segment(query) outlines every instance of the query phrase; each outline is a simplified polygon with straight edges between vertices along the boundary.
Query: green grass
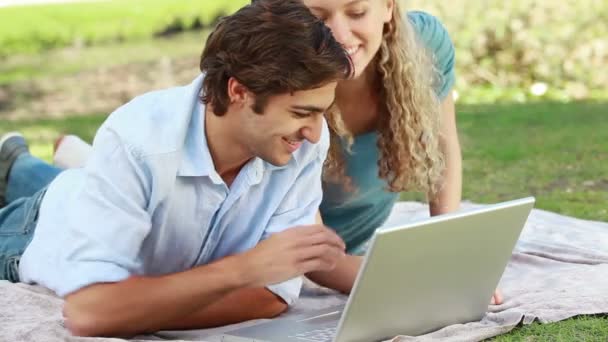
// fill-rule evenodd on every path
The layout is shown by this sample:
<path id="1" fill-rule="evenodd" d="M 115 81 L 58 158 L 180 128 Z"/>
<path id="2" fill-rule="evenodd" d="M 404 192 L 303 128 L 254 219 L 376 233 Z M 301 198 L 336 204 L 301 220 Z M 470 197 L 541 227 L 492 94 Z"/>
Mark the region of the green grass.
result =
<path id="1" fill-rule="evenodd" d="M 575 318 L 551 324 L 546 324 L 534 323 L 530 325 L 520 327 L 507 334 L 498 336 L 486 341 L 501 342 L 514 342 L 518 341 L 535 342 L 581 342 L 585 341 L 594 342 L 604 342 L 608 340 L 608 316 L 580 316 Z"/>
<path id="2" fill-rule="evenodd" d="M 608 221 L 608 176 L 606 168 L 608 157 L 608 102 L 542 103 L 544 102 L 522 104 L 458 105 L 458 123 L 463 154 L 463 198 L 470 201 L 492 203 L 532 195 L 537 197 L 536 207 L 585 219 Z M 423 200 L 422 194 L 403 194 L 402 199 Z"/>
<path id="3" fill-rule="evenodd" d="M 531 194 L 537 197 L 537 207 L 581 218 L 608 221 L 606 206 L 608 202 L 608 176 L 606 172 L 608 157 L 608 103 L 539 103 L 523 105 L 458 105 L 458 119 L 464 159 L 464 198 L 478 202 L 497 202 Z M 517 328 L 513 332 L 492 339 L 499 342 L 524 341 L 608 341 L 608 318 L 604 316 L 583 316 L 548 325 L 537 323 Z M 61 133 L 75 133 L 90 141 L 106 115 L 97 114 L 83 117 L 26 121 L 0 122 L 0 131 L 17 130 L 24 132 L 32 144 L 33 152 L 47 160 L 51 158 L 51 146 L 53 139 Z"/>
<path id="4" fill-rule="evenodd" d="M 495 202 L 532 194 L 538 198 L 537 207 L 582 218 L 608 221 L 608 177 L 606 173 L 608 162 L 608 103 L 537 103 L 533 104 L 481 106 L 459 106 L 459 125 L 462 132 L 464 181 L 463 197 L 474 201 Z"/>
<path id="5" fill-rule="evenodd" d="M 501 103 L 519 103 L 542 102 L 552 101 L 563 102 L 571 102 L 573 97 L 568 90 L 562 87 L 554 86 L 548 89 L 546 93 L 541 96 L 533 95 L 530 90 L 523 87 L 504 87 L 496 85 L 477 85 L 473 86 L 461 85 L 457 83 L 456 88 L 463 90 L 459 93 L 460 99 L 463 103 L 476 104 Z M 584 99 L 591 100 L 599 100 L 608 99 L 608 89 L 599 87 L 590 90 Z M 457 65 L 457 75 L 465 72 L 461 69 L 462 65 Z"/>
<path id="6" fill-rule="evenodd" d="M 460 135 L 463 149 L 464 199 L 488 203 L 530 195 L 536 196 L 538 208 L 587 219 L 608 221 L 608 170 L 608 102 L 555 103 L 547 102 L 516 104 L 522 97 L 517 91 L 510 92 L 481 89 L 476 92 L 466 93 L 461 97 L 467 101 L 486 102 L 500 99 L 510 103 L 488 105 L 474 104 L 459 104 L 457 109 Z M 0 9 L 0 52 L 11 47 L 3 39 L 13 38 L 22 43 L 44 39 L 35 37 L 39 26 L 43 37 L 51 37 L 58 32 L 68 32 L 65 37 L 50 44 L 32 43 L 31 47 L 15 51 L 38 51 L 61 45 L 73 45 L 78 39 L 90 44 L 105 43 L 101 46 L 53 50 L 40 54 L 10 56 L 0 60 L 0 85 L 22 84 L 41 79 L 51 79 L 86 71 L 128 64 L 139 64 L 164 58 L 199 56 L 206 32 L 195 32 L 173 36 L 171 40 L 151 38 L 154 34 L 166 28 L 169 21 L 179 17 L 191 20 L 200 12 L 200 18 L 212 19 L 221 8 L 219 1 L 175 1 L 145 0 L 146 6 L 143 11 L 144 0 L 127 0 L 108 3 L 42 6 L 38 13 L 29 8 Z M 90 141 L 107 113 L 92 113 L 86 116 L 55 119 L 0 120 L 0 133 L 12 130 L 23 131 L 31 143 L 33 153 L 48 161 L 51 157 L 53 140 L 62 133 L 75 133 Z M 517 328 L 511 333 L 497 337 L 494 341 L 608 341 L 608 318 L 604 316 L 583 316 L 552 324 L 534 324 Z M 145 27 L 129 31 L 133 13 L 137 13 L 142 10 L 136 21 L 146 23 Z M 419 194 L 404 194 L 402 199 L 423 199 Z M 248 0 L 222 2 L 238 7 Z M 95 13 L 84 16 L 79 12 L 91 10 Z M 24 22 L 31 22 L 37 25 L 20 25 Z M 83 38 L 90 31 L 92 38 Z M 123 38 L 128 44 L 120 43 Z"/>
<path id="7" fill-rule="evenodd" d="M 93 114 L 89 116 L 74 117 L 59 119 L 43 119 L 10 121 L 0 121 L 0 132 L 19 131 L 25 135 L 28 140 L 32 153 L 41 158 L 47 161 L 51 161 L 52 157 L 52 146 L 55 139 L 62 134 L 69 133 L 77 134 L 86 140 L 91 142 L 97 129 L 105 119 L 107 115 L 97 114 Z"/>
<path id="8" fill-rule="evenodd" d="M 608 176 L 605 169 L 608 164 L 608 103 L 538 103 L 534 104 L 496 105 L 458 105 L 458 121 L 463 152 L 463 171 L 464 175 L 463 198 L 471 201 L 490 203 L 531 195 L 536 195 L 538 208 L 586 219 L 608 221 Z M 49 160 L 52 140 L 61 133 L 75 133 L 90 140 L 105 116 L 99 114 L 90 116 L 59 119 L 0 121 L 0 131 L 17 130 L 24 131 L 42 157 Z M 421 199 L 418 194 L 403 194 L 402 199 Z"/>
<path id="9" fill-rule="evenodd" d="M 582 103 L 540 103 L 485 105 L 458 105 L 458 122 L 463 154 L 463 198 L 477 202 L 491 203 L 531 195 L 536 196 L 538 208 L 586 219 L 608 221 L 608 174 L 606 173 L 608 160 L 608 103 Z M 608 341 L 608 318 L 604 316 L 582 316 L 556 323 L 548 324 L 535 323 L 518 328 L 512 332 L 491 340 L 500 342 L 523 341 L 537 342 L 544 341 Z M 402 199 L 422 199 L 421 194 L 403 194 Z"/>
<path id="10" fill-rule="evenodd" d="M 608 160 L 608 103 L 536 103 L 538 104 L 486 105 L 458 105 L 458 119 L 464 159 L 464 198 L 478 202 L 495 202 L 532 194 L 538 198 L 537 208 L 588 219 L 608 221 L 608 215 L 605 205 L 608 201 L 608 176 L 605 171 Z M 604 316 L 583 316 L 548 325 L 537 323 L 517 328 L 513 332 L 492 339 L 499 342 L 524 341 L 608 341 L 608 318 Z M 17 130 L 24 132 L 32 144 L 33 152 L 47 160 L 51 157 L 51 146 L 53 139 L 61 133 L 75 133 L 90 141 L 106 115 L 98 114 L 82 117 L 8 122 L 0 121 L 0 131 Z"/>
<path id="11" fill-rule="evenodd" d="M 196 1 L 188 0 L 116 0 L 87 3 L 78 3 L 23 6 L 0 8 L 0 57 L 5 57 L 13 54 L 34 53 L 60 47 L 74 45 L 88 45 L 116 41 L 128 41 L 150 37 L 169 30 L 187 30 L 210 24 L 219 15 L 233 12 L 247 2 L 246 0 L 233 0 L 227 1 L 205 0 Z"/>
<path id="12" fill-rule="evenodd" d="M 119 42 L 114 42 L 82 48 L 71 48 L 57 49 L 41 54 L 31 54 L 11 56 L 5 58 L 0 65 L 0 86 L 14 84 L 20 82 L 43 78 L 56 77 L 75 74 L 84 71 L 95 70 L 134 63 L 157 61 L 162 58 L 198 57 L 202 51 L 204 42 L 210 30 L 183 33 L 174 36 L 169 39 L 158 39 L 148 38 L 132 41 L 127 44 Z"/>

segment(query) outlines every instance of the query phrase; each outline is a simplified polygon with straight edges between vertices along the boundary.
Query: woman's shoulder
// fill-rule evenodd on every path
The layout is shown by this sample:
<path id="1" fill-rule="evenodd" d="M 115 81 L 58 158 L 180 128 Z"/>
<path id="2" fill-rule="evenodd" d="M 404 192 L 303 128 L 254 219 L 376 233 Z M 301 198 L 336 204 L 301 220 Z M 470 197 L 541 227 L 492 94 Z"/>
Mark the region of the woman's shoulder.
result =
<path id="1" fill-rule="evenodd" d="M 438 48 L 443 47 L 444 45 L 452 47 L 452 43 L 448 31 L 441 21 L 436 17 L 424 11 L 410 11 L 406 13 L 408 19 L 421 40 L 426 46 L 434 51 Z"/>
<path id="2" fill-rule="evenodd" d="M 453 85 L 454 81 L 454 73 L 455 49 L 449 34 L 446 28 L 438 18 L 424 11 L 408 11 L 407 18 L 412 25 L 422 44 L 432 53 L 436 67 L 439 71 L 443 79 L 439 92 L 440 98 L 444 98 Z"/>

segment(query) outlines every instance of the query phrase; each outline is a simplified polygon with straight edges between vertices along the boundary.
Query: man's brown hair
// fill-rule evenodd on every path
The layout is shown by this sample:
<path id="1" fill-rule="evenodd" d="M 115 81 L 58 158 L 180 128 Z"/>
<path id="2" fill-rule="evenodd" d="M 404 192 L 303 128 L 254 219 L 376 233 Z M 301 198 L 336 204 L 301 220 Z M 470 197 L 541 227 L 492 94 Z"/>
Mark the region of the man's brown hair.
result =
<path id="1" fill-rule="evenodd" d="M 200 69 L 205 75 L 201 97 L 203 103 L 212 105 L 215 115 L 225 115 L 230 101 L 227 92 L 228 81 L 232 76 L 257 97 L 253 110 L 257 113 L 262 113 L 270 96 L 304 90 L 314 89 L 330 82 L 350 77 L 353 73 L 352 61 L 344 49 L 334 38 L 329 28 L 321 21 L 316 18 L 300 0 L 258 0 L 244 7 L 232 15 L 222 18 L 207 40 L 200 62 Z"/>

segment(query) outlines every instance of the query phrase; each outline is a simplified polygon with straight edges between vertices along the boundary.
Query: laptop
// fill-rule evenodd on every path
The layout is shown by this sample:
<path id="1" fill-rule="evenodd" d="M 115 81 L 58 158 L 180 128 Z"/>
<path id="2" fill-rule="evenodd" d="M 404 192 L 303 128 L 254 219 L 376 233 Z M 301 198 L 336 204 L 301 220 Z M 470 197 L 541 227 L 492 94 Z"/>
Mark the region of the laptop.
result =
<path id="1" fill-rule="evenodd" d="M 345 342 L 374 341 L 390 339 L 398 335 L 408 335 L 415 336 L 435 331 L 452 324 L 478 321 L 484 316 L 492 296 L 508 263 L 515 245 L 535 202 L 533 197 L 521 199 L 435 217 L 394 227 L 378 229 L 374 235 L 346 305 L 317 311 L 298 319 L 276 319 L 225 333 L 220 340 L 224 342 L 305 342 L 310 341 Z"/>

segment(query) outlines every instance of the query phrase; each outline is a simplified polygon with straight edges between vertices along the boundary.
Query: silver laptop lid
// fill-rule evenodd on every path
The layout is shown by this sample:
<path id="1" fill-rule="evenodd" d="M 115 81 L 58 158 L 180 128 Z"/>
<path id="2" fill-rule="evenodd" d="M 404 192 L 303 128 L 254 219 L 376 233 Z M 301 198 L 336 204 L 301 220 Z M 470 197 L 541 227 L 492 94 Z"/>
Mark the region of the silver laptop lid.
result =
<path id="1" fill-rule="evenodd" d="M 468 322 L 481 319 L 486 311 L 492 295 L 505 269 L 521 231 L 534 204 L 535 199 L 531 197 L 440 216 L 387 229 L 377 229 L 339 325 L 335 342 L 375 341 L 400 335 L 418 335 L 433 331 L 451 324 Z"/>

